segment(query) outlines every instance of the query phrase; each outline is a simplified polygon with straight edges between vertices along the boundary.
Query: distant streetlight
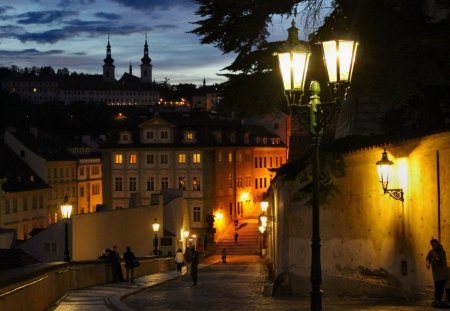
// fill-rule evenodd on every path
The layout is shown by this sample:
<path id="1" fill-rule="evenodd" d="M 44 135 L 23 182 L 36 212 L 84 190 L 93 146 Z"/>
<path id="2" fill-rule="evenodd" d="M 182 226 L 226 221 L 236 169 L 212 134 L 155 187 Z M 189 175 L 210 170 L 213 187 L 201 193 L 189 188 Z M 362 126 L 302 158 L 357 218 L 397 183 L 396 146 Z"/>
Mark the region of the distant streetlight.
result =
<path id="1" fill-rule="evenodd" d="M 185 237 L 186 249 L 188 245 L 188 240 L 189 234 L 190 234 L 188 230 L 184 230 L 186 231 L 183 231 L 184 239 Z"/>
<path id="2" fill-rule="evenodd" d="M 308 105 L 302 105 L 301 100 L 303 94 L 310 53 L 309 45 L 298 40 L 298 29 L 293 21 L 291 26 L 288 30 L 288 39 L 275 54 L 278 58 L 286 96 L 293 113 L 302 121 L 312 137 L 313 179 L 312 204 L 312 237 L 311 282 L 312 286 L 311 295 L 311 311 L 322 311 L 321 287 L 322 277 L 320 252 L 319 205 L 319 148 L 321 139 L 325 129 L 338 109 L 342 100 L 345 100 L 345 96 L 350 84 L 358 43 L 352 40 L 344 40 L 340 39 L 321 42 L 322 45 L 329 83 L 336 97 L 333 102 L 322 103 L 319 96 L 320 90 L 320 84 L 316 81 L 312 81 L 309 88 L 312 94 Z M 303 114 L 298 110 L 306 108 L 307 120 L 302 119 Z"/>
<path id="3" fill-rule="evenodd" d="M 70 259 L 69 244 L 69 235 L 68 230 L 69 220 L 71 216 L 73 206 L 72 206 L 69 201 L 68 196 L 66 193 L 65 198 L 63 204 L 62 203 L 60 207 L 61 209 L 61 214 L 63 219 L 64 219 L 65 230 L 65 234 L 64 255 L 64 261 L 69 262 L 70 262 L 71 258 Z"/>
<path id="4" fill-rule="evenodd" d="M 157 255 L 158 253 L 158 249 L 157 251 L 158 245 L 158 234 L 157 236 L 160 226 L 159 222 L 158 224 L 156 217 L 155 220 L 156 221 L 152 224 L 153 230 L 155 235 L 153 240 L 154 250 L 154 254 Z"/>

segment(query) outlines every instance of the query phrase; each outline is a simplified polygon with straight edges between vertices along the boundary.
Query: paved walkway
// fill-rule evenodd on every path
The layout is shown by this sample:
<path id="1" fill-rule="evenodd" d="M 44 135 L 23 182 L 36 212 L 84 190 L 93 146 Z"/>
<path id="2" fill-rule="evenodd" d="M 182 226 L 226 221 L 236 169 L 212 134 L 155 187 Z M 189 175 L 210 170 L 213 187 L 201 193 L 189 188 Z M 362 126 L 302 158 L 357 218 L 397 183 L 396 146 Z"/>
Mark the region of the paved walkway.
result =
<path id="1" fill-rule="evenodd" d="M 259 263 L 259 256 L 229 256 L 228 265 L 218 264 L 220 256 L 210 256 L 200 264 L 199 285 L 195 287 L 190 287 L 192 282 L 189 276 L 181 277 L 177 271 L 169 271 L 135 278 L 135 283 L 131 284 L 123 283 L 109 283 L 78 290 L 71 291 L 54 306 L 46 311 L 136 311 L 159 310 L 171 311 L 192 310 L 198 311 L 207 310 L 221 311 L 248 310 L 268 311 L 309 310 L 309 299 L 288 298 L 284 299 L 277 299 L 263 295 L 265 282 L 263 266 Z M 323 302 L 323 311 L 369 310 L 374 311 L 419 311 L 436 310 L 429 306 L 430 301 L 401 302 L 403 301 L 356 300 L 341 298 L 337 301 L 324 297 Z"/>

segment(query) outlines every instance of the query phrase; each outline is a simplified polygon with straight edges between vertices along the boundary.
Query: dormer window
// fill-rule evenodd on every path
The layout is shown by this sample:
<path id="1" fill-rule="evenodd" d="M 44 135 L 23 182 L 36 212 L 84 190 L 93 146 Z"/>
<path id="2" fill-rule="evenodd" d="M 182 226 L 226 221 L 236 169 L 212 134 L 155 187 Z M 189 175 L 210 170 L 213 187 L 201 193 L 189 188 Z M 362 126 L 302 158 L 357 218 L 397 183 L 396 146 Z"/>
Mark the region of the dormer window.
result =
<path id="1" fill-rule="evenodd" d="M 216 142 L 218 143 L 222 143 L 222 132 L 216 132 L 215 134 Z"/>
<path id="2" fill-rule="evenodd" d="M 256 143 L 259 144 L 261 143 L 261 138 L 260 137 L 256 137 Z"/>
<path id="3" fill-rule="evenodd" d="M 187 132 L 186 135 L 186 140 L 191 141 L 194 139 L 194 135 L 193 132 Z"/>
<path id="4" fill-rule="evenodd" d="M 122 132 L 121 134 L 120 132 L 119 143 L 126 144 L 130 143 L 132 142 L 131 133 L 129 132 Z"/>
<path id="5" fill-rule="evenodd" d="M 169 132 L 166 130 L 162 130 L 160 133 L 160 138 L 165 140 L 169 138 Z"/>
<path id="6" fill-rule="evenodd" d="M 264 137 L 262 140 L 263 144 L 265 144 L 266 146 L 267 142 L 267 137 Z"/>
<path id="7" fill-rule="evenodd" d="M 146 139 L 151 140 L 155 139 L 154 138 L 154 132 L 152 131 L 146 131 Z"/>

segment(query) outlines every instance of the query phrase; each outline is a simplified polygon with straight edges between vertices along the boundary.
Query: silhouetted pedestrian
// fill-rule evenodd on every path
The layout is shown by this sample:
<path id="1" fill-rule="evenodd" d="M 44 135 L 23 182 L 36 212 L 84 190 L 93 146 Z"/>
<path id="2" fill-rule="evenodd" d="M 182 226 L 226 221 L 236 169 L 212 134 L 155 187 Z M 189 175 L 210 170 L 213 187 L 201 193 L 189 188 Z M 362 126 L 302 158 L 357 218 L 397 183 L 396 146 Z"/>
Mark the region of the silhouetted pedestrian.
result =
<path id="1" fill-rule="evenodd" d="M 448 271 L 446 259 L 446 253 L 439 241 L 433 238 L 430 242 L 432 248 L 429 252 L 426 258 L 426 265 L 428 270 L 431 266 L 434 283 L 435 289 L 435 298 L 432 304 L 435 307 L 439 307 L 443 306 L 442 298 L 448 276 Z"/>
<path id="2" fill-rule="evenodd" d="M 227 255 L 226 248 L 223 248 L 222 253 L 222 263 L 226 264 L 227 263 L 226 259 L 227 261 Z"/>
<path id="3" fill-rule="evenodd" d="M 131 250 L 129 246 L 127 248 L 126 246 L 126 251 L 123 255 L 123 258 L 125 262 L 126 274 L 126 281 L 129 283 L 134 283 L 134 272 L 135 262 L 136 258 L 133 252 L 131 252 Z"/>
<path id="4" fill-rule="evenodd" d="M 234 240 L 237 244 L 238 236 L 237 230 L 234 235 Z"/>
<path id="5" fill-rule="evenodd" d="M 193 282 L 193 286 L 196 286 L 197 284 L 197 279 L 198 269 L 199 259 L 198 252 L 192 246 L 191 251 L 191 263 L 190 272 Z"/>

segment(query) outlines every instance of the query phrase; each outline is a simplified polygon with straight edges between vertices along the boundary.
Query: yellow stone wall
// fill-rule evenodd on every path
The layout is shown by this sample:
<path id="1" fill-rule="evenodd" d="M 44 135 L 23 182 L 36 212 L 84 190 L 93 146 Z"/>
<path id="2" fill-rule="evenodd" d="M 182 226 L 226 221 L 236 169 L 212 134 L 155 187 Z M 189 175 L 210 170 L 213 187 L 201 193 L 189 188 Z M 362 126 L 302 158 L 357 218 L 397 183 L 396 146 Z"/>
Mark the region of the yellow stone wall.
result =
<path id="1" fill-rule="evenodd" d="M 450 133 L 446 132 L 426 137 L 385 145 L 390 160 L 394 161 L 393 178 L 388 188 L 403 188 L 406 197 L 403 203 L 383 193 L 375 165 L 380 158 L 384 147 L 375 147 L 343 154 L 345 165 L 345 174 L 338 179 L 338 193 L 328 198 L 328 203 L 320 203 L 321 257 L 324 295 L 370 296 L 371 295 L 421 297 L 433 298 L 429 291 L 433 288 L 431 273 L 425 266 L 425 258 L 430 248 L 429 242 L 431 238 L 438 238 L 439 227 L 441 231 L 441 241 L 446 251 L 450 252 L 450 197 Z M 275 188 L 281 199 L 277 204 L 280 216 L 269 243 L 274 249 L 269 251 L 274 262 L 275 273 L 279 274 L 289 269 L 294 293 L 308 295 L 311 288 L 310 281 L 312 217 L 310 202 L 291 202 L 290 197 L 297 186 L 296 182 L 279 182 Z M 280 251 L 278 245 L 286 231 L 290 241 Z M 438 206 L 440 202 L 440 227 L 438 223 Z M 440 197 L 438 201 L 438 172 L 439 178 Z M 439 154 L 439 171 L 437 167 L 437 154 Z"/>

